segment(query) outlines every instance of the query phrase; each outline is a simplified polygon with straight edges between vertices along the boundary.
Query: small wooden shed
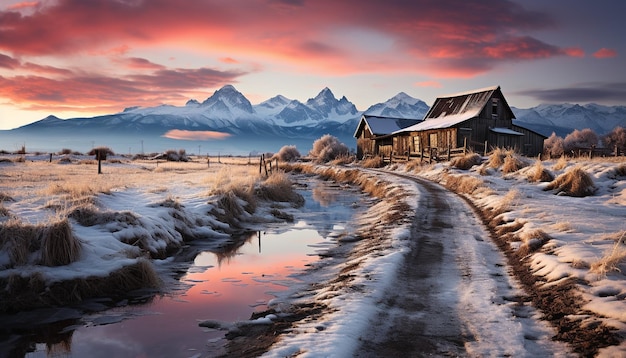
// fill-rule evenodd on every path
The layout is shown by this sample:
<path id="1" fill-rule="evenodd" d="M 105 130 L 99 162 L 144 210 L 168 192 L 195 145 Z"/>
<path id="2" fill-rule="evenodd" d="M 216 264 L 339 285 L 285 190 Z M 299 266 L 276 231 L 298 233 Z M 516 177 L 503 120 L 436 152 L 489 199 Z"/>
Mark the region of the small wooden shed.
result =
<path id="1" fill-rule="evenodd" d="M 354 134 L 357 141 L 357 158 L 361 159 L 365 156 L 383 154 L 388 155 L 392 153 L 393 139 L 391 134 L 416 124 L 422 121 L 421 119 L 399 118 L 369 115 L 363 114 L 361 118 Z"/>
<path id="2" fill-rule="evenodd" d="M 543 149 L 543 141 L 546 137 L 528 129 L 513 124 L 514 115 L 505 98 L 499 86 L 485 88 L 441 97 L 437 98 L 421 123 L 394 132 L 393 149 L 394 154 L 401 155 L 420 154 L 426 147 L 429 152 L 434 150 L 440 153 L 464 147 L 480 152 L 493 147 L 502 147 L 514 149 L 525 155 L 533 156 L 541 153 Z"/>

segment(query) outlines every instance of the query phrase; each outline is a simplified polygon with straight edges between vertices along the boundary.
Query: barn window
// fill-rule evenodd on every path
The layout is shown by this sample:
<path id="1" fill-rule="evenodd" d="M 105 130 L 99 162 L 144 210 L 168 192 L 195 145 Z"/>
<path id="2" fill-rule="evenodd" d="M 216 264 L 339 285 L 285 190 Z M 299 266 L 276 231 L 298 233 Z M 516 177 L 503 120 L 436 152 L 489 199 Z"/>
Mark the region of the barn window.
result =
<path id="1" fill-rule="evenodd" d="M 499 99 L 497 98 L 492 98 L 492 119 L 497 119 L 498 117 L 498 105 Z"/>

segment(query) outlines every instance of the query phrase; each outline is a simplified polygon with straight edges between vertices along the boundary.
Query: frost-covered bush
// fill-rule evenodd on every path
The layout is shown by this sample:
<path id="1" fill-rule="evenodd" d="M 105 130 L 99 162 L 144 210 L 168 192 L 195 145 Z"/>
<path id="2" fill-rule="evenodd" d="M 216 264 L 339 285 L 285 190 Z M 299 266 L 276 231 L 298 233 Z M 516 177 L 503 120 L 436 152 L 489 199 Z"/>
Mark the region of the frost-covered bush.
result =
<path id="1" fill-rule="evenodd" d="M 346 145 L 339 141 L 339 139 L 331 135 L 327 134 L 316 140 L 313 144 L 313 147 L 309 154 L 314 157 L 318 163 L 323 163 L 328 162 L 337 158 L 341 156 L 346 156 L 349 154 L 349 150 Z"/>
<path id="2" fill-rule="evenodd" d="M 616 147 L 622 153 L 626 152 L 626 129 L 619 126 L 614 128 L 611 132 L 606 135 L 602 137 L 602 142 L 606 148 L 614 149 Z"/>
<path id="3" fill-rule="evenodd" d="M 581 130 L 575 130 L 571 133 L 567 135 L 563 141 L 563 144 L 565 152 L 569 152 L 581 148 L 590 148 L 597 145 L 599 140 L 598 135 L 592 130 L 588 128 Z"/>
<path id="4" fill-rule="evenodd" d="M 562 156 L 564 152 L 564 147 L 563 138 L 557 136 L 555 132 L 553 132 L 550 137 L 544 140 L 544 144 L 543 153 L 553 158 Z"/>
<path id="5" fill-rule="evenodd" d="M 301 155 L 300 153 L 294 145 L 286 145 L 281 148 L 278 153 L 275 154 L 274 157 L 281 161 L 286 162 L 291 162 L 295 161 L 302 156 Z"/>

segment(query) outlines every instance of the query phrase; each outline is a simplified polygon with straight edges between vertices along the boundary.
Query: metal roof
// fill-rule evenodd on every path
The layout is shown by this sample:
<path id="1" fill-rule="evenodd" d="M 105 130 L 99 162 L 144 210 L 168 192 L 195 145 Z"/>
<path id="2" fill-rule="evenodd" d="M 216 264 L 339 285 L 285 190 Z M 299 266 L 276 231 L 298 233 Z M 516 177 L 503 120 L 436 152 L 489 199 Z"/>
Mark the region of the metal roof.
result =
<path id="1" fill-rule="evenodd" d="M 354 135 L 355 138 L 364 121 L 370 129 L 373 135 L 378 136 L 391 134 L 398 131 L 416 124 L 422 121 L 421 119 L 398 118 L 367 115 L 363 115 Z"/>
<path id="2" fill-rule="evenodd" d="M 424 121 L 410 127 L 395 132 L 393 133 L 412 131 L 420 131 L 432 129 L 438 129 L 449 128 L 472 118 L 477 117 L 496 91 L 500 91 L 500 86 L 493 86 L 475 90 L 436 98 L 435 102 L 426 115 Z M 510 112 L 511 118 L 515 118 L 505 99 L 504 103 Z"/>

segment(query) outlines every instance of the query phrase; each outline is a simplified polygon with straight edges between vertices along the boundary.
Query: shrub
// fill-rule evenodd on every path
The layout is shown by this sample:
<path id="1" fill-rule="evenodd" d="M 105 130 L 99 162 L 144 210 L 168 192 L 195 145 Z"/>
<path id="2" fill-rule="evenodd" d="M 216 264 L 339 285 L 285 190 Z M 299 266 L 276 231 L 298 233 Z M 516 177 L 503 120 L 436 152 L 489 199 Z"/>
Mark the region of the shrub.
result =
<path id="1" fill-rule="evenodd" d="M 169 161 L 177 161 L 187 162 L 189 159 L 186 154 L 186 152 L 184 149 L 180 149 L 177 151 L 172 149 L 165 151 L 165 159 Z"/>
<path id="2" fill-rule="evenodd" d="M 64 148 L 58 153 L 62 155 L 67 155 L 72 154 L 73 151 L 72 150 L 67 148 Z"/>
<path id="3" fill-rule="evenodd" d="M 544 142 L 543 153 L 547 155 L 552 158 L 564 155 L 564 147 L 563 138 L 559 137 L 553 132 L 550 137 L 547 138 Z"/>
<path id="4" fill-rule="evenodd" d="M 469 170 L 472 166 L 477 165 L 481 163 L 482 159 L 480 155 L 476 153 L 470 152 L 461 157 L 453 158 L 451 162 L 451 166 L 463 170 Z"/>
<path id="5" fill-rule="evenodd" d="M 595 188 L 592 178 L 583 170 L 578 166 L 575 167 L 560 175 L 547 186 L 544 190 L 550 190 L 557 189 L 557 194 L 561 193 L 565 195 L 576 197 L 581 197 L 593 195 Z"/>
<path id="6" fill-rule="evenodd" d="M 274 157 L 283 162 L 291 162 L 295 161 L 301 157 L 300 153 L 294 145 L 288 145 L 281 147 L 281 148 L 278 153 L 275 154 Z"/>
<path id="7" fill-rule="evenodd" d="M 344 144 L 340 142 L 338 138 L 328 134 L 327 134 L 314 141 L 312 149 L 309 154 L 316 158 L 316 162 L 321 163 L 325 163 L 337 158 L 343 155 L 348 155 L 349 151 L 348 147 Z"/>
<path id="8" fill-rule="evenodd" d="M 98 160 L 106 160 L 108 155 L 113 155 L 115 154 L 110 148 L 106 147 L 95 147 L 97 148 L 93 148 L 89 153 L 88 151 L 88 155 L 95 155 L 95 159 Z"/>

